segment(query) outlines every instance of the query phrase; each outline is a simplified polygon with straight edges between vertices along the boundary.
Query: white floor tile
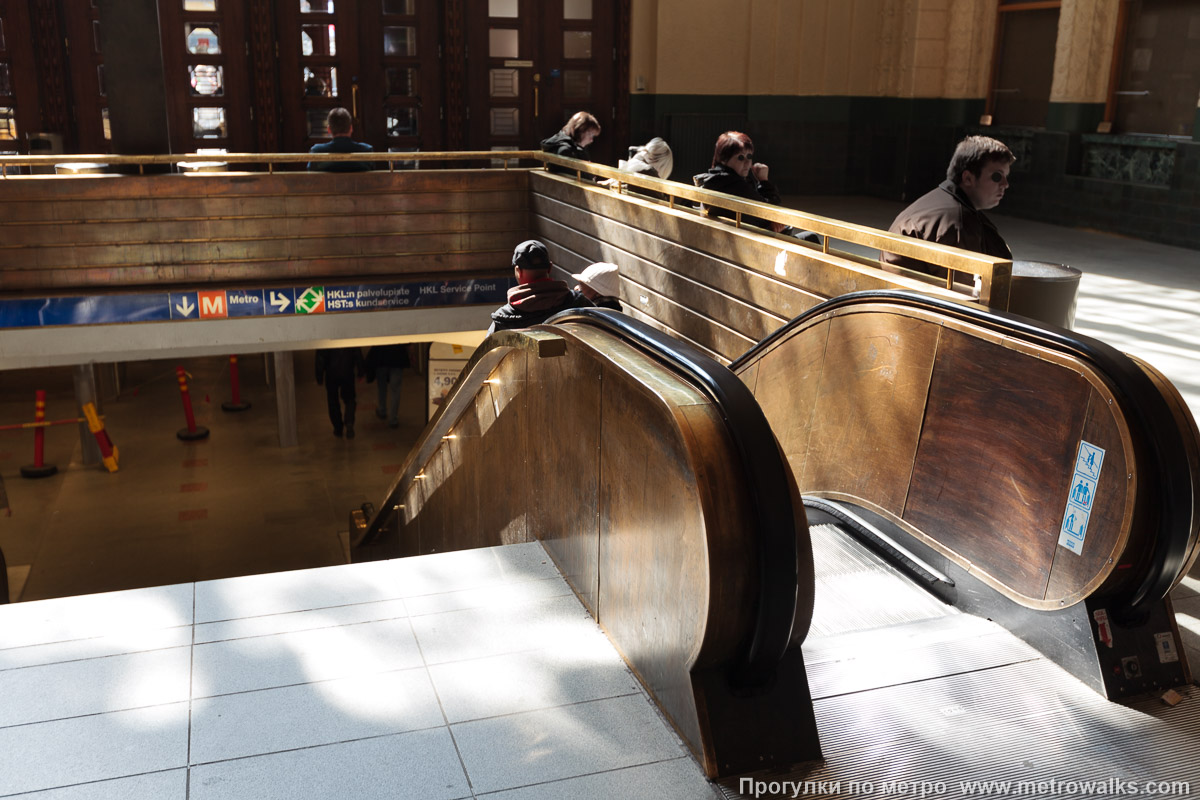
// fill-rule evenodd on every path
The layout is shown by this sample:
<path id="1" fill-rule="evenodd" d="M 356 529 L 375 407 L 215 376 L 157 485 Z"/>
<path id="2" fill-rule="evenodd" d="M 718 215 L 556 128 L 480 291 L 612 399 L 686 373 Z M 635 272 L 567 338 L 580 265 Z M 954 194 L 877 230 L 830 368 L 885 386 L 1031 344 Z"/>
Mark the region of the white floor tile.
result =
<path id="1" fill-rule="evenodd" d="M 187 647 L 191 645 L 192 635 L 191 625 L 182 627 L 138 631 L 133 630 L 117 635 L 74 640 L 0 650 L 0 670 L 97 658 L 178 647 Z"/>
<path id="2" fill-rule="evenodd" d="M 196 583 L 196 623 L 203 623 L 391 600 L 399 598 L 399 587 L 385 574 L 372 565 L 348 565 L 255 575 Z"/>
<path id="3" fill-rule="evenodd" d="M 485 657 L 536 649 L 582 645 L 603 635 L 586 610 L 573 594 L 504 607 L 490 607 L 412 617 L 412 623 L 427 663 L 432 664 Z"/>
<path id="4" fill-rule="evenodd" d="M 174 648 L 111 657 L 9 670 L 0 673 L 0 727 L 186 701 L 188 697 L 190 648 Z"/>
<path id="5" fill-rule="evenodd" d="M 187 769 L 178 769 L 129 777 L 98 781 L 28 794 L 15 795 L 12 800 L 111 800 L 116 797 L 122 800 L 187 800 Z"/>
<path id="6" fill-rule="evenodd" d="M 188 741 L 188 703 L 178 703 L 152 708 L 93 715 L 66 720 L 0 729 L 0 795 L 65 786 L 186 766 Z"/>
<path id="7" fill-rule="evenodd" d="M 572 595 L 571 589 L 559 576 L 553 578 L 516 582 L 484 588 L 424 595 L 410 598 L 405 602 L 409 613 L 413 616 L 486 607 L 497 608 L 516 606 L 535 600 Z"/>
<path id="8" fill-rule="evenodd" d="M 598 701 L 453 725 L 452 731 L 476 794 L 585 775 L 614 769 L 682 757 L 686 754 L 678 740 L 645 699 L 639 695 Z"/>
<path id="9" fill-rule="evenodd" d="M 362 676 L 424 666 L 408 618 L 401 619 L 364 623 L 197 645 L 194 650 L 193 698 L 357 676 Z"/>
<path id="10" fill-rule="evenodd" d="M 425 669 L 414 670 L 193 700 L 192 715 L 192 764 L 202 763 L 428 728 L 445 723 Z"/>
<path id="11" fill-rule="evenodd" d="M 538 542 L 449 552 L 412 559 L 400 559 L 374 563 L 381 574 L 387 574 L 398 586 L 403 597 L 410 598 L 431 594 L 442 594 L 560 577 L 558 571 Z"/>
<path id="12" fill-rule="evenodd" d="M 190 798 L 194 800 L 296 800 L 300 798 L 353 798 L 357 800 L 448 800 L 472 796 L 447 728 L 435 729 L 214 763 L 193 768 Z"/>
<path id="13" fill-rule="evenodd" d="M 0 606 L 0 648 L 19 647 L 190 625 L 192 621 L 193 590 L 191 584 L 177 585 L 71 597 Z"/>
<path id="14" fill-rule="evenodd" d="M 606 640 L 598 637 L 589 644 L 462 661 L 432 666 L 429 670 L 448 720 L 453 723 L 641 692 L 640 684 Z"/>
<path id="15" fill-rule="evenodd" d="M 705 778 L 699 765 L 688 756 L 674 760 L 604 772 L 486 795 L 487 800 L 610 800 L 614 798 L 653 798 L 657 800 L 723 800 L 724 795 Z"/>
<path id="16" fill-rule="evenodd" d="M 408 615 L 403 599 L 324 608 L 314 610 L 265 615 L 196 625 L 196 644 L 226 640 L 348 625 L 356 623 L 400 618 Z"/>

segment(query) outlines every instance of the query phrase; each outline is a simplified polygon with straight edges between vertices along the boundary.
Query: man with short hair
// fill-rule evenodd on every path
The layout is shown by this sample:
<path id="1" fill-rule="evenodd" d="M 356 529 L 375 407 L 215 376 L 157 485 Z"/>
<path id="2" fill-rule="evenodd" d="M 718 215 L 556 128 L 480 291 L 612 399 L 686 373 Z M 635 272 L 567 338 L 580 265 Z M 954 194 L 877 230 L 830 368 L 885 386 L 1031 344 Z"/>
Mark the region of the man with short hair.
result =
<path id="1" fill-rule="evenodd" d="M 499 330 L 523 328 L 542 323 L 559 311 L 572 308 L 590 307 L 594 304 L 580 293 L 572 291 L 564 281 L 551 279 L 552 265 L 545 244 L 536 240 L 527 240 L 518 245 L 514 251 L 512 262 L 518 285 L 508 290 L 508 303 L 491 313 L 492 322 L 488 334 Z"/>
<path id="2" fill-rule="evenodd" d="M 351 114 L 347 109 L 338 107 L 331 110 L 327 117 L 327 127 L 332 140 L 314 145 L 310 148 L 310 153 L 340 153 L 373 152 L 372 145 L 352 140 L 353 124 Z M 308 162 L 307 169 L 314 171 L 349 172 L 373 170 L 374 166 L 371 162 L 346 161 L 335 162 Z"/>
<path id="3" fill-rule="evenodd" d="M 997 206 L 1009 185 L 1008 176 L 1015 157 L 1009 148 L 998 140 L 983 136 L 968 136 L 957 145 L 947 171 L 947 179 L 903 210 L 889 228 L 891 232 L 1006 259 L 1012 259 L 1011 251 L 995 226 L 982 212 Z M 882 263 L 900 266 L 944 278 L 947 270 L 919 260 L 882 251 L 880 258 Z"/>

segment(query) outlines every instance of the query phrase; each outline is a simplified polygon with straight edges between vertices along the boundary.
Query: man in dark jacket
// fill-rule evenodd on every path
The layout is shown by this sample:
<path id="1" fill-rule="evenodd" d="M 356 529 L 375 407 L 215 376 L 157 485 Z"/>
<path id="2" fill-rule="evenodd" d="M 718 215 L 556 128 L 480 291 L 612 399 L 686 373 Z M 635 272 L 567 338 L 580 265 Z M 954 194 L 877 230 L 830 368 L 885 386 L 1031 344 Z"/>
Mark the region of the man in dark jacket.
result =
<path id="1" fill-rule="evenodd" d="M 343 436 L 343 421 L 346 438 L 355 438 L 354 426 L 356 405 L 356 395 L 355 382 L 357 377 L 364 374 L 364 363 L 360 349 L 356 347 L 346 347 L 317 350 L 315 358 L 316 382 L 326 388 L 329 417 L 333 427 L 333 432 L 336 437 Z M 344 419 L 341 404 L 345 405 Z"/>
<path id="2" fill-rule="evenodd" d="M 403 370 L 410 366 L 410 361 L 407 344 L 392 344 L 373 346 L 368 350 L 366 360 L 368 379 L 375 378 L 378 392 L 375 415 L 382 420 L 386 417 L 389 427 L 394 428 L 398 427 L 398 413 Z"/>
<path id="3" fill-rule="evenodd" d="M 492 323 L 488 330 L 489 334 L 499 330 L 524 328 L 542 323 L 557 312 L 567 309 L 593 306 L 592 302 L 579 293 L 572 291 L 564 281 L 550 279 L 552 266 L 545 244 L 536 240 L 526 240 L 515 248 L 512 260 L 518 285 L 508 290 L 508 303 L 491 314 Z"/>
<path id="4" fill-rule="evenodd" d="M 1012 259 L 1011 251 L 995 226 L 982 212 L 997 206 L 1009 185 L 1008 176 L 1015 157 L 1005 144 L 989 137 L 971 135 L 957 145 L 947 171 L 947 179 L 902 211 L 889 228 L 891 232 L 1001 258 Z M 922 261 L 882 251 L 880 261 L 944 278 L 947 270 Z"/>
<path id="5" fill-rule="evenodd" d="M 372 145 L 352 140 L 353 122 L 349 111 L 344 108 L 334 108 L 328 113 L 327 126 L 332 139 L 328 142 L 318 143 L 310 148 L 310 153 L 340 153 L 373 152 Z M 350 172 L 371 170 L 375 166 L 370 162 L 344 161 L 336 162 L 309 162 L 307 168 L 311 171 Z"/>

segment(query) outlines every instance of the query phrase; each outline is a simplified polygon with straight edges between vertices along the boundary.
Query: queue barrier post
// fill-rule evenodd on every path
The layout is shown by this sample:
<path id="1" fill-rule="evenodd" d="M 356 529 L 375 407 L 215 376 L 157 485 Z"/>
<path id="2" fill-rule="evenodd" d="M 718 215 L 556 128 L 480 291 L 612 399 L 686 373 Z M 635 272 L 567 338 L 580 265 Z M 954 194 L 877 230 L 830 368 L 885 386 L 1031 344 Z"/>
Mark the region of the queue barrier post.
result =
<path id="1" fill-rule="evenodd" d="M 118 449 L 112 442 L 104 428 L 103 423 L 96 411 L 94 403 L 89 402 L 84 404 L 82 408 L 89 428 L 96 440 L 101 453 L 102 463 L 109 472 L 116 472 L 118 468 Z"/>
<path id="2" fill-rule="evenodd" d="M 196 425 L 187 381 L 188 375 L 182 366 L 176 366 L 176 373 L 182 399 L 187 427 L 178 431 L 176 435 L 182 441 L 192 441 L 204 439 L 209 436 L 209 430 L 205 427 Z"/>
<path id="3" fill-rule="evenodd" d="M 229 369 L 230 371 L 231 401 L 222 402 L 221 407 L 224 411 L 231 412 L 237 412 L 246 410 L 251 407 L 251 403 L 242 401 L 240 394 L 240 382 L 236 354 L 229 357 L 230 363 Z"/>
<path id="4" fill-rule="evenodd" d="M 44 449 L 45 427 L 44 422 L 45 418 L 46 396 L 45 390 L 36 390 L 35 395 L 34 450 L 34 464 L 20 467 L 21 476 L 28 478 L 41 478 L 51 476 L 57 472 L 56 465 L 44 463 Z"/>

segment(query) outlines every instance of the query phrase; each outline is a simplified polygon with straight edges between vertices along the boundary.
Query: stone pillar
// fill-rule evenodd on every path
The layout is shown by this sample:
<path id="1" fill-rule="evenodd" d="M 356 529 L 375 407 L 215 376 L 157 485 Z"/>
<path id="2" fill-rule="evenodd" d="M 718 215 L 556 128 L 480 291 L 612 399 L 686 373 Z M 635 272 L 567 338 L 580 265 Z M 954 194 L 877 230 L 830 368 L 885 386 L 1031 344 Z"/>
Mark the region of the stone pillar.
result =
<path id="1" fill-rule="evenodd" d="M 293 351 L 274 352 L 274 371 L 278 426 L 280 446 L 285 448 L 298 446 L 298 431 L 297 426 Z"/>
<path id="2" fill-rule="evenodd" d="M 73 377 L 78 415 L 82 417 L 82 406 L 89 401 L 95 405 L 97 414 L 102 414 L 102 406 L 97 392 L 95 374 L 91 363 L 75 366 Z M 82 457 L 84 465 L 93 466 L 102 463 L 102 456 L 94 436 L 91 432 L 86 421 L 78 422 Z"/>
<path id="3" fill-rule="evenodd" d="M 1120 0 L 1061 0 L 1053 77 L 1047 121 L 1047 129 L 1080 132 L 1094 132 L 1104 115 Z"/>

